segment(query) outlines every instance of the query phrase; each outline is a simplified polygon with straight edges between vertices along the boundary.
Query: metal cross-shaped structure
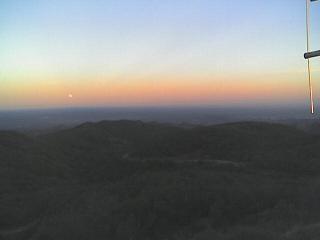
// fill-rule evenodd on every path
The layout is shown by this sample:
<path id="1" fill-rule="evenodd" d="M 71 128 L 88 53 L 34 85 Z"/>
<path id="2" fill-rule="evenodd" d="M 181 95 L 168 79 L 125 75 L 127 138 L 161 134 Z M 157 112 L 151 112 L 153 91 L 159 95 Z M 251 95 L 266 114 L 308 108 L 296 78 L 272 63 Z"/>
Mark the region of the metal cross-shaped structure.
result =
<path id="1" fill-rule="evenodd" d="M 312 115 L 314 112 L 314 108 L 313 91 L 311 77 L 311 73 L 310 58 L 317 57 L 319 57 L 320 55 L 320 50 L 316 51 L 310 51 L 310 3 L 318 1 L 319 0 L 306 0 L 306 20 L 307 38 L 307 52 L 304 54 L 304 58 L 307 59 L 308 71 L 309 88 L 310 102 L 310 108 Z"/>

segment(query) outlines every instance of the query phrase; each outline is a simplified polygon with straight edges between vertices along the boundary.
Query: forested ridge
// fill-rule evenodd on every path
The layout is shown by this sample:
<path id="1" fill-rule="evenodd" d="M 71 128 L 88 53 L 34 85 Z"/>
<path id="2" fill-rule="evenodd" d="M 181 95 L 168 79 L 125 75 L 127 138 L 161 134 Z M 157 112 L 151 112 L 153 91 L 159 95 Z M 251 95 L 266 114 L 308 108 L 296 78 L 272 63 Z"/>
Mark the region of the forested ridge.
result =
<path id="1" fill-rule="evenodd" d="M 159 123 L 121 120 L 122 121 L 104 121 L 96 123 L 85 123 L 76 127 L 38 135 L 26 134 L 9 131 L 0 131 L 0 239 L 114 239 L 118 240 L 135 239 L 191 239 L 196 240 L 219 239 L 317 239 L 320 235 L 320 136 L 314 135 L 291 126 L 258 122 L 242 122 L 208 126 L 185 127 Z"/>

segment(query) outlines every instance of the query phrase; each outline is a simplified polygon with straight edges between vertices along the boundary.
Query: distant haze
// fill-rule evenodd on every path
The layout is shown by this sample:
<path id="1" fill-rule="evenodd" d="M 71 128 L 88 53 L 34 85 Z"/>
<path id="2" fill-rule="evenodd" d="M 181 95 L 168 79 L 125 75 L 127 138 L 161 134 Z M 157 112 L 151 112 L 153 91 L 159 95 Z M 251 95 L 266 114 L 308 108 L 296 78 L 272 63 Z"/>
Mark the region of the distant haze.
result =
<path id="1" fill-rule="evenodd" d="M 116 120 L 125 119 L 132 120 L 153 121 L 165 123 L 182 124 L 199 124 L 203 125 L 242 121 L 289 121 L 305 119 L 316 119 L 309 114 L 307 108 L 294 108 L 290 107 L 284 108 L 260 108 L 220 107 L 130 107 L 110 107 L 108 108 L 77 108 L 30 110 L 0 111 L 0 129 L 8 129 L 25 131 L 32 130 L 37 130 L 55 128 L 61 128 L 73 126 L 86 122 L 95 122 L 103 120 Z"/>

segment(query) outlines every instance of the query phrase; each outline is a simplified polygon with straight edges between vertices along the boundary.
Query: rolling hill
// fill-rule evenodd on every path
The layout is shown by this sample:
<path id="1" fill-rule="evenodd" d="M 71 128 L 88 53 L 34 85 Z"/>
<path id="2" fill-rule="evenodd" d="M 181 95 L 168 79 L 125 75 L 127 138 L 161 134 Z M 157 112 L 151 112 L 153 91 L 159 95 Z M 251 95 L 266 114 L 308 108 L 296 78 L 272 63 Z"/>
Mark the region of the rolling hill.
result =
<path id="1" fill-rule="evenodd" d="M 318 204 L 320 184 L 319 179 L 319 156 L 320 137 L 308 133 L 286 125 L 259 122 L 242 122 L 208 126 L 183 127 L 167 124 L 122 120 L 82 124 L 76 127 L 35 136 L 29 136 L 14 132 L 0 131 L 0 236 L 4 239 L 188 239 L 209 239 L 213 237 L 220 239 L 238 239 L 241 234 L 253 239 L 296 239 L 298 224 L 304 232 L 315 228 L 320 220 L 320 208 Z"/>

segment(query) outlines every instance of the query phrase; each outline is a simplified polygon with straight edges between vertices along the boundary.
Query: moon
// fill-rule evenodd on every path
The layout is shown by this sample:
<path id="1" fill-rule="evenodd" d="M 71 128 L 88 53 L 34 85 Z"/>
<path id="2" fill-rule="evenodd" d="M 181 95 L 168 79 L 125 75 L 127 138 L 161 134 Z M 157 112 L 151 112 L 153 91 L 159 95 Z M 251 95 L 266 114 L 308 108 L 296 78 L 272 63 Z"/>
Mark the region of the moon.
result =
<path id="1" fill-rule="evenodd" d="M 69 98 L 73 98 L 73 94 L 69 93 L 68 96 Z"/>

